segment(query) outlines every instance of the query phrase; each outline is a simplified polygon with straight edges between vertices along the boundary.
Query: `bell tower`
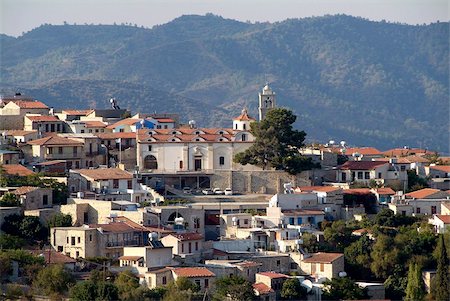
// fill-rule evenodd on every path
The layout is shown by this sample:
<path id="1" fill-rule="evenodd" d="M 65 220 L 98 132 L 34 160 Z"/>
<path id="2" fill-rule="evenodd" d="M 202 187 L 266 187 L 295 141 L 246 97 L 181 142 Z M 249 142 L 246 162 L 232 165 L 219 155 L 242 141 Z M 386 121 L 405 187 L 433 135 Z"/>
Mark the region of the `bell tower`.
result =
<path id="1" fill-rule="evenodd" d="M 266 83 L 266 84 L 262 90 L 262 93 L 259 93 L 259 121 L 264 120 L 265 116 L 269 110 L 276 107 L 275 93 L 270 88 L 268 83 Z"/>

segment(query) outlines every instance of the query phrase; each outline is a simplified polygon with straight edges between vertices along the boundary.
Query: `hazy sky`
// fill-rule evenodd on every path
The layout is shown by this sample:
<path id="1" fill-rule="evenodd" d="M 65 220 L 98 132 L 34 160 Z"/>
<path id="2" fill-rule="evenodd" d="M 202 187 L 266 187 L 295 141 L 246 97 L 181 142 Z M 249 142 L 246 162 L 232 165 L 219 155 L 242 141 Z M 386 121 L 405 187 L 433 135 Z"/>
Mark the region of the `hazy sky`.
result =
<path id="1" fill-rule="evenodd" d="M 66 21 L 70 24 L 95 23 L 93 24 L 131 23 L 150 27 L 156 24 L 162 24 L 184 14 L 204 14 L 209 12 L 229 18 L 245 21 L 279 21 L 289 18 L 299 18 L 313 16 L 321 16 L 327 14 L 345 14 L 364 17 L 373 20 L 383 20 L 413 24 L 418 24 L 449 20 L 449 0 L 0 0 L 0 33 L 17 36 L 34 28 L 44 23 L 61 24 Z"/>

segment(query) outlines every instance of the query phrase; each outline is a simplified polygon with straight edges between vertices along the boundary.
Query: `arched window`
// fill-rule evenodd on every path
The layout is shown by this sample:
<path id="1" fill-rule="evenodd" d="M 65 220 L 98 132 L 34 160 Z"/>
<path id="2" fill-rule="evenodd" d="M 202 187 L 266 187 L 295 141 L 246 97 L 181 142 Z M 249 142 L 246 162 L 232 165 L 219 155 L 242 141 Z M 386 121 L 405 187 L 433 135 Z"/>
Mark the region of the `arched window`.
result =
<path id="1" fill-rule="evenodd" d="M 225 160 L 224 156 L 220 156 L 219 159 L 219 165 L 224 165 L 225 164 Z"/>
<path id="2" fill-rule="evenodd" d="M 246 130 L 246 124 L 243 124 L 243 130 Z"/>
<path id="3" fill-rule="evenodd" d="M 158 166 L 156 157 L 152 155 L 149 155 L 144 158 L 144 169 L 150 169 L 154 170 L 158 169 Z"/>

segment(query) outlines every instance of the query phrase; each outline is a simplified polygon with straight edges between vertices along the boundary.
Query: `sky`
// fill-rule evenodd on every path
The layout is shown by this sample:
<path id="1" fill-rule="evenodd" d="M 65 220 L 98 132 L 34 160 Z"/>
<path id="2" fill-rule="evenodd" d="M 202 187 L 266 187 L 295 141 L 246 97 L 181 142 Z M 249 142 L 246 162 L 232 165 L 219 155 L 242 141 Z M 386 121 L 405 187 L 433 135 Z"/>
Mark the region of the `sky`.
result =
<path id="1" fill-rule="evenodd" d="M 201 14 L 212 13 L 227 18 L 243 21 L 252 21 L 268 22 L 280 21 L 290 18 L 299 18 L 332 14 L 344 14 L 358 16 L 376 21 L 383 20 L 411 24 L 421 24 L 449 20 L 449 0 L 0 0 L 0 32 L 9 35 L 18 36 L 45 23 L 54 24 L 61 24 L 65 21 L 70 24 L 92 24 L 131 23 L 146 27 L 166 23 L 181 15 L 190 14 Z"/>

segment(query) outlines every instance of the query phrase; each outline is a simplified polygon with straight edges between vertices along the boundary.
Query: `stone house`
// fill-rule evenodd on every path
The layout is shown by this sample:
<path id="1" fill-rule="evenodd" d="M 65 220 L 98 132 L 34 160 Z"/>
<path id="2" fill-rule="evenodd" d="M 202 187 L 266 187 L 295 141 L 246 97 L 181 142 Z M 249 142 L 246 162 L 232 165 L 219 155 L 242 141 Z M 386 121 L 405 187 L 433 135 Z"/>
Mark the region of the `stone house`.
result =
<path id="1" fill-rule="evenodd" d="M 53 197 L 52 190 L 48 188 L 44 188 L 28 186 L 23 186 L 16 189 L 13 193 L 18 196 L 20 200 L 24 210 L 31 210 L 47 208 L 51 208 L 53 204 Z"/>
<path id="2" fill-rule="evenodd" d="M 300 268 L 303 272 L 312 276 L 318 279 L 322 278 L 326 278 L 330 280 L 339 276 L 339 273 L 344 271 L 344 255 L 341 253 L 315 253 L 310 256 L 303 259 L 300 263 Z"/>
<path id="3" fill-rule="evenodd" d="M 172 274 L 175 281 L 180 277 L 184 277 L 187 278 L 200 287 L 200 291 L 204 291 L 211 288 L 214 284 L 215 279 L 216 277 L 214 273 L 204 267 L 181 267 L 172 269 Z"/>
<path id="4" fill-rule="evenodd" d="M 290 277 L 284 274 L 279 273 L 275 272 L 260 272 L 262 273 L 257 273 L 255 277 L 255 283 L 261 283 L 274 290 L 278 296 L 280 295 L 283 284 L 286 280 L 290 278 Z"/>
<path id="5" fill-rule="evenodd" d="M 193 260 L 194 261 L 198 261 L 202 258 L 203 244 L 204 239 L 202 234 L 196 233 L 174 233 L 166 236 L 161 239 L 161 241 L 165 246 L 172 247 L 173 254 L 185 259 Z"/>

